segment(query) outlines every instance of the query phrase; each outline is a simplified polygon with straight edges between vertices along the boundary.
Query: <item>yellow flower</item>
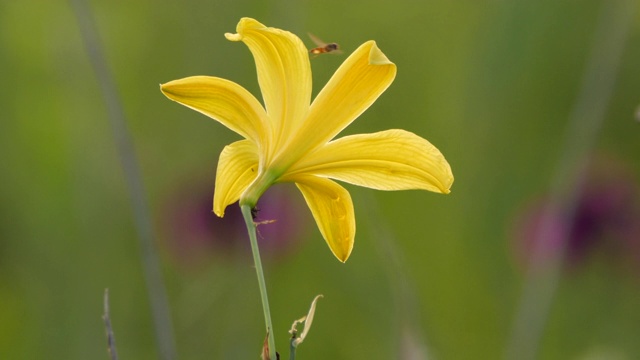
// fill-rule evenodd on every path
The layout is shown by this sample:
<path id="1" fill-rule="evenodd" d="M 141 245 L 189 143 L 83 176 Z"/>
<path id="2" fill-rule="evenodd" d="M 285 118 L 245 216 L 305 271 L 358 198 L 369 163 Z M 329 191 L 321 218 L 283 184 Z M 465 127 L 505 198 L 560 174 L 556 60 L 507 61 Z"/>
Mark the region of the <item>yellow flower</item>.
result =
<path id="1" fill-rule="evenodd" d="M 302 193 L 324 238 L 335 256 L 342 262 L 346 261 L 352 251 L 355 234 L 355 219 L 352 201 L 349 192 L 331 179 L 379 190 L 421 189 L 448 194 L 453 181 L 453 176 L 449 165 L 439 150 L 426 140 L 412 133 L 397 129 L 332 139 L 369 107 L 391 84 L 396 74 L 396 66 L 383 54 L 374 41 L 365 42 L 348 57 L 311 104 L 312 76 L 308 52 L 301 40 L 292 33 L 266 26 L 251 18 L 242 18 L 236 27 L 237 34 L 224 34 L 230 41 L 243 41 L 254 56 L 264 107 L 253 95 L 236 83 L 218 77 L 196 76 L 177 80 L 161 85 L 161 90 L 168 98 L 213 118 L 244 138 L 225 147 L 220 156 L 217 170 L 213 209 L 221 218 L 227 206 L 239 200 L 240 204 L 254 207 L 260 197 L 271 185 L 281 182 L 294 182 Z"/>

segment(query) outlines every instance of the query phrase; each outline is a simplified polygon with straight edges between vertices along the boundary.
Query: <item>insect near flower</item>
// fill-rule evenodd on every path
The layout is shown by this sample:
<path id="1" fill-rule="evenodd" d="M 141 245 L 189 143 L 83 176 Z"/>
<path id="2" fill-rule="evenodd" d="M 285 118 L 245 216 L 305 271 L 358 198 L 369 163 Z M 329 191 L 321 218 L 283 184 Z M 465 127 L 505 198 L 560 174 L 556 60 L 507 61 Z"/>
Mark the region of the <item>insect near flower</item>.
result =
<path id="1" fill-rule="evenodd" d="M 425 190 L 445 194 L 449 193 L 454 179 L 450 166 L 440 151 L 427 140 L 413 133 L 399 129 L 336 137 L 378 99 L 396 77 L 396 65 L 388 59 L 373 40 L 366 41 L 348 56 L 312 102 L 310 55 L 302 40 L 290 32 L 266 26 L 251 18 L 242 18 L 236 27 L 237 33 L 225 33 L 227 40 L 244 42 L 254 56 L 264 105 L 248 91 L 235 82 L 213 76 L 193 76 L 161 84 L 161 90 L 168 98 L 215 119 L 244 138 L 226 146 L 220 155 L 216 174 L 213 211 L 223 218 L 226 207 L 236 202 L 243 208 L 253 208 L 268 188 L 277 183 L 295 183 L 305 199 L 323 237 L 338 260 L 345 263 L 353 248 L 356 228 L 354 206 L 348 190 L 334 180 L 379 190 Z"/>
<path id="2" fill-rule="evenodd" d="M 309 50 L 309 54 L 317 55 L 327 53 L 331 53 L 338 54 L 342 53 L 337 43 L 325 43 L 317 37 L 310 33 L 308 34 L 311 39 L 316 45 L 317 47 Z"/>

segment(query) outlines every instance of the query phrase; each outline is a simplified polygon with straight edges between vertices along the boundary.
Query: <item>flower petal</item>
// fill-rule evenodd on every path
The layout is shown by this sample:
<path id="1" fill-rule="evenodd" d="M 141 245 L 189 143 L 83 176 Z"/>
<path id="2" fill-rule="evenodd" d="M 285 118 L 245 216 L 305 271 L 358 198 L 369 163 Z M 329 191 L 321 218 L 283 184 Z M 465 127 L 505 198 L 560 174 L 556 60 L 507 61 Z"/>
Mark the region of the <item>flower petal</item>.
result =
<path id="1" fill-rule="evenodd" d="M 295 179 L 296 184 L 302 193 L 315 219 L 321 233 L 333 253 L 341 262 L 345 262 L 348 258 L 352 250 L 355 236 L 355 218 L 352 200 L 348 191 L 341 186 L 331 180 L 312 176 L 302 176 Z"/>
<path id="2" fill-rule="evenodd" d="M 368 41 L 362 45 L 347 58 L 318 95 L 311 106 L 309 115 L 296 136 L 296 141 L 290 145 L 289 149 L 311 148 L 329 141 L 347 126 L 369 107 L 388 87 L 394 79 L 396 74 L 396 66 L 386 58 L 374 41 Z"/>
<path id="3" fill-rule="evenodd" d="M 344 137 L 331 142 L 308 155 L 297 164 L 293 166 L 283 180 L 303 173 L 324 177 L 328 177 L 360 186 L 382 190 L 394 190 L 421 189 L 449 194 L 453 179 L 452 171 L 447 161 L 438 149 L 426 140 L 410 132 L 394 129 L 371 134 L 362 134 Z"/>
<path id="4" fill-rule="evenodd" d="M 268 123 L 266 113 L 257 99 L 245 89 L 236 83 L 220 78 L 204 76 L 193 76 L 169 82 L 161 85 L 161 90 L 168 98 L 214 119 L 238 134 L 259 144 L 267 144 L 267 129 Z"/>
<path id="5" fill-rule="evenodd" d="M 242 18 L 237 26 L 237 34 L 224 34 L 228 39 L 234 41 L 242 41 L 248 46 L 254 57 L 256 64 L 258 79 L 269 118 L 273 121 L 273 128 L 280 132 L 275 139 L 277 145 L 280 139 L 286 140 L 290 135 L 306 117 L 309 107 L 311 95 L 312 77 L 308 53 L 306 47 L 298 37 L 290 32 L 266 26 L 251 18 Z"/>
<path id="6" fill-rule="evenodd" d="M 254 181 L 258 174 L 258 154 L 256 145 L 248 140 L 242 140 L 233 143 L 225 147 L 222 152 L 219 159 L 216 177 L 214 199 L 214 213 L 220 217 L 224 217 L 224 211 L 227 206 L 237 201 L 248 186 Z"/>

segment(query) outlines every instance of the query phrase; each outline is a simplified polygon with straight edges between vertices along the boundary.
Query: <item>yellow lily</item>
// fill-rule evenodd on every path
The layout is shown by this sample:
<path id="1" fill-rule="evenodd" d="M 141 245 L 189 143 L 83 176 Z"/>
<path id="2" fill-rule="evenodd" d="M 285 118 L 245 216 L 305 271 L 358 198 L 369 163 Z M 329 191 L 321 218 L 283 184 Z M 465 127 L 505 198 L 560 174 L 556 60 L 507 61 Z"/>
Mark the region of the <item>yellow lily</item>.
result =
<path id="1" fill-rule="evenodd" d="M 349 192 L 331 179 L 379 190 L 421 189 L 448 194 L 454 179 L 449 165 L 439 150 L 426 140 L 412 133 L 397 129 L 332 139 L 369 107 L 395 79 L 396 67 L 372 41 L 365 42 L 348 57 L 311 104 L 312 78 L 308 51 L 300 39 L 292 33 L 266 26 L 251 18 L 242 18 L 237 26 L 236 34 L 225 33 L 227 40 L 244 42 L 252 53 L 256 63 L 258 79 L 264 102 L 264 107 L 253 95 L 236 83 L 218 77 L 196 76 L 177 80 L 161 85 L 161 90 L 168 98 L 213 118 L 244 138 L 225 147 L 220 156 L 217 170 L 213 210 L 221 218 L 227 206 L 237 201 L 253 208 L 262 194 L 274 183 L 294 182 L 302 193 L 324 238 L 335 256 L 342 262 L 346 261 L 352 251 L 355 235 L 355 215 Z"/>

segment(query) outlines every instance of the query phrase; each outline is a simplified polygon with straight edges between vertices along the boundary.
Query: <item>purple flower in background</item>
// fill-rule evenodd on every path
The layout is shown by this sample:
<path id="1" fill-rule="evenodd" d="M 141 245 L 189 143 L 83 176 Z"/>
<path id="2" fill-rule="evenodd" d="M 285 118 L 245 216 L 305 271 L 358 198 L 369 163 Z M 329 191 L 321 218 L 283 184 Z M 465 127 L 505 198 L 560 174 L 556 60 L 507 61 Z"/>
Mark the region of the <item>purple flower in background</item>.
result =
<path id="1" fill-rule="evenodd" d="M 215 259 L 216 257 L 240 254 L 250 256 L 250 249 L 246 237 L 246 227 L 239 207 L 235 206 L 228 208 L 224 218 L 220 218 L 212 212 L 211 187 L 189 185 L 179 191 L 168 203 L 164 221 L 162 225 L 165 230 L 166 248 L 175 260 L 186 267 L 197 267 Z M 258 227 L 258 240 L 261 246 L 261 251 L 266 257 L 280 258 L 292 252 L 304 238 L 304 230 L 309 227 L 309 214 L 297 193 L 286 186 L 274 186 L 266 192 L 257 205 L 255 222 L 260 223 Z"/>
<path id="2" fill-rule="evenodd" d="M 540 266 L 557 254 L 565 247 L 564 260 L 567 265 L 576 266 L 594 252 L 603 252 L 617 259 L 625 259 L 627 264 L 632 263 L 638 266 L 640 259 L 640 216 L 639 187 L 637 182 L 624 165 L 617 161 L 608 158 L 597 160 L 587 173 L 582 193 L 578 197 L 573 218 L 565 216 L 560 208 L 544 196 L 525 206 L 516 222 L 513 233 L 515 257 L 523 264 Z M 542 234 L 544 221 L 548 225 L 546 234 Z"/>

